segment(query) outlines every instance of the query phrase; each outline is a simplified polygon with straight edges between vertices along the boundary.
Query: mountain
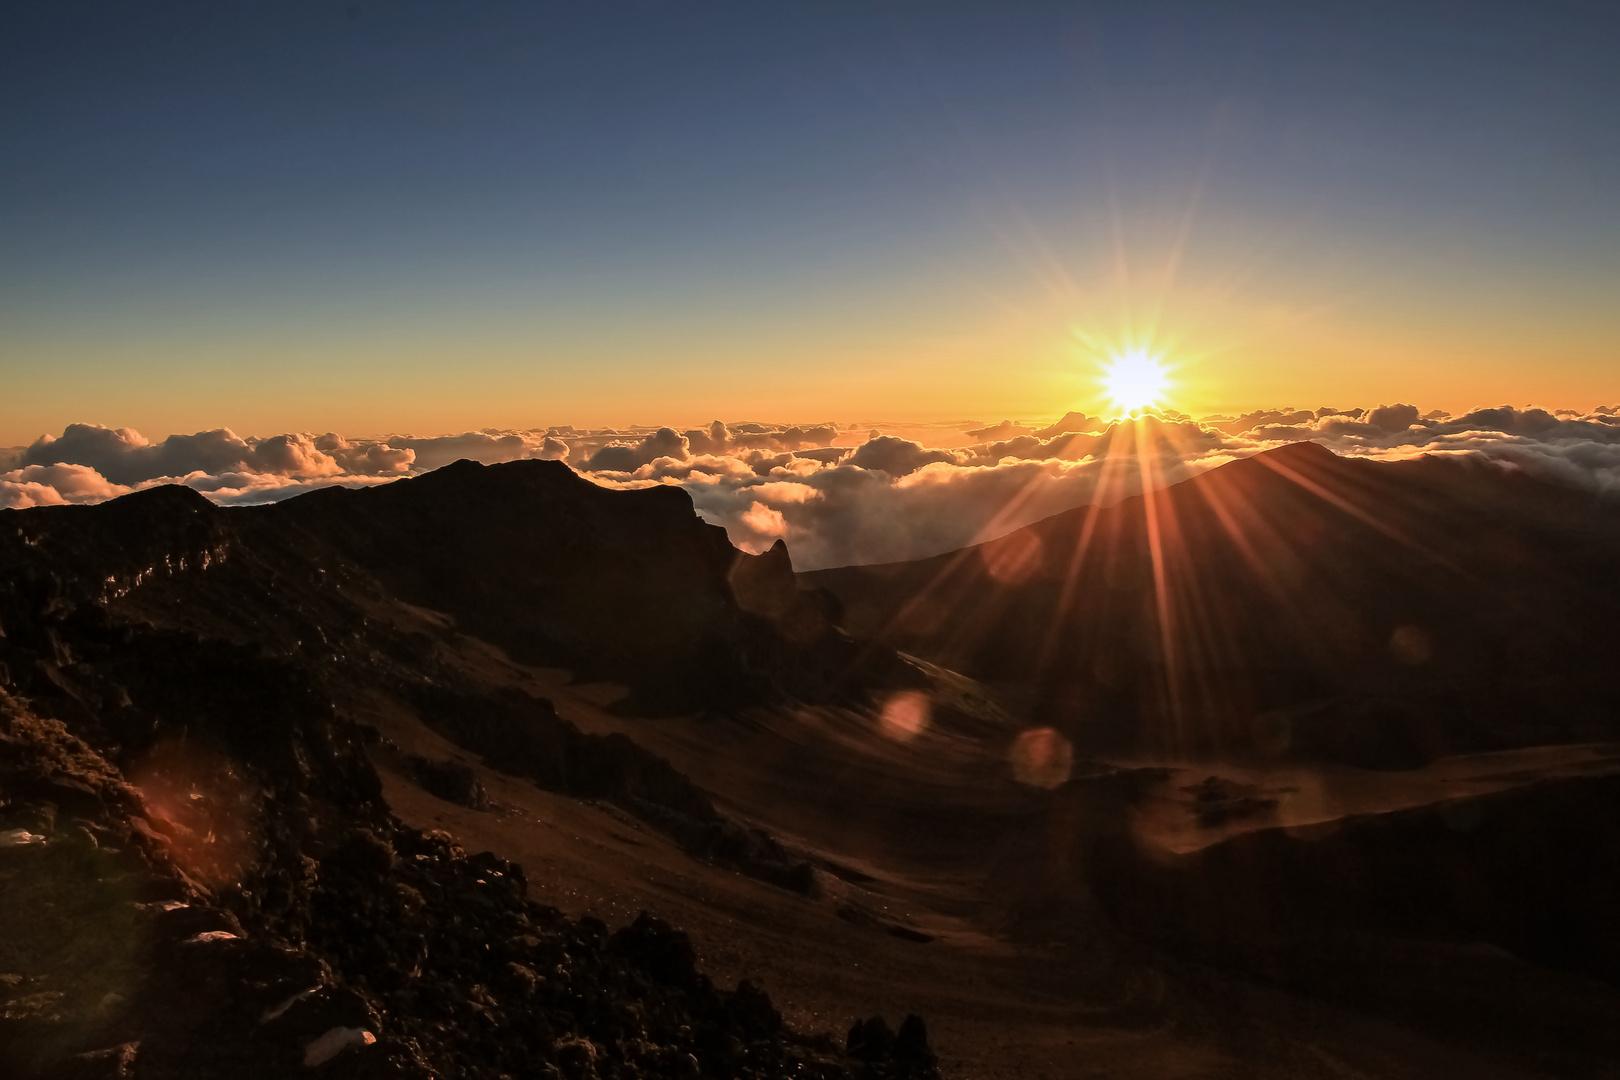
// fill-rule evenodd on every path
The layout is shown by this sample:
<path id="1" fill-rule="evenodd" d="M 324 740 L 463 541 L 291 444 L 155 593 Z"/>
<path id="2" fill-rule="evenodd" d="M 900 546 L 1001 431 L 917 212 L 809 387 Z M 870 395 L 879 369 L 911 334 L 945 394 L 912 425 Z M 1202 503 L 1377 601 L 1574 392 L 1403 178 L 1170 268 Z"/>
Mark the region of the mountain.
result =
<path id="1" fill-rule="evenodd" d="M 935 561 L 795 575 L 786 545 L 742 554 L 675 489 L 603 490 L 558 463 L 465 464 L 370 489 L 321 491 L 267 507 L 222 508 L 177 485 L 98 504 L 0 513 L 0 1074 L 21 1077 L 786 1077 L 1252 1076 L 1270 1078 L 1603 1075 L 1620 1052 L 1620 946 L 1612 917 L 1620 876 L 1620 760 L 1609 675 L 1616 601 L 1614 507 L 1588 494 L 1457 459 L 1373 465 L 1304 445 L 1237 463 L 1144 498 L 1079 510 Z M 1111 441 L 1111 468 L 1152 468 L 1153 426 Z"/>
<path id="2" fill-rule="evenodd" d="M 797 1035 L 751 982 L 723 992 L 697 970 L 690 940 L 651 915 L 617 931 L 531 900 L 522 867 L 487 852 L 469 855 L 446 833 L 408 826 L 389 811 L 379 765 L 451 804 L 502 814 L 484 787 L 499 775 L 616 811 L 690 858 L 798 895 L 816 889 L 812 868 L 765 831 L 727 816 L 681 772 L 623 735 L 583 733 L 531 690 L 492 675 L 487 665 L 552 664 L 625 683 L 635 701 L 656 709 L 726 707 L 782 697 L 837 701 L 849 645 L 796 589 L 789 563 L 739 554 L 677 489 L 609 492 L 548 461 L 484 467 L 464 461 L 422 478 L 364 491 L 328 490 L 265 508 L 221 509 L 184 486 L 159 487 L 101 505 L 0 512 L 0 922 L 0 1073 L 21 1077 L 700 1075 L 930 1076 L 935 1072 L 922 1021 L 863 1023 L 844 1045 Z M 425 756 L 382 735 L 383 727 L 444 749 Z"/>
<path id="3" fill-rule="evenodd" d="M 1071 937 L 1092 917 L 1172 953 L 1471 1042 L 1516 1030 L 1520 1044 L 1582 1043 L 1620 1008 L 1620 945 L 1612 919 L 1620 879 L 1620 714 L 1614 706 L 1614 658 L 1620 655 L 1620 507 L 1612 499 L 1466 458 L 1430 457 L 1393 463 L 1347 459 L 1305 442 L 1239 461 L 1141 497 L 1069 511 L 976 546 L 915 562 L 811 571 L 800 580 L 838 596 L 852 634 L 979 678 L 997 689 L 1029 727 L 1007 750 L 1031 781 L 1054 789 L 1036 842 L 1002 864 L 1023 934 Z M 1530 1074 L 1578 1074 L 1585 1065 L 1541 1062 Z"/>
<path id="4" fill-rule="evenodd" d="M 909 563 L 832 569 L 800 575 L 802 581 L 839 597 L 849 631 L 995 684 L 1026 700 L 1029 714 L 1089 750 L 1329 760 L 1381 768 L 1413 767 L 1446 754 L 1616 737 L 1610 668 L 1620 649 L 1620 504 L 1473 459 L 1434 457 L 1391 463 L 1343 459 L 1313 443 L 1298 443 L 1224 466 L 1177 485 L 1110 506 L 1077 508 L 967 549 Z"/>

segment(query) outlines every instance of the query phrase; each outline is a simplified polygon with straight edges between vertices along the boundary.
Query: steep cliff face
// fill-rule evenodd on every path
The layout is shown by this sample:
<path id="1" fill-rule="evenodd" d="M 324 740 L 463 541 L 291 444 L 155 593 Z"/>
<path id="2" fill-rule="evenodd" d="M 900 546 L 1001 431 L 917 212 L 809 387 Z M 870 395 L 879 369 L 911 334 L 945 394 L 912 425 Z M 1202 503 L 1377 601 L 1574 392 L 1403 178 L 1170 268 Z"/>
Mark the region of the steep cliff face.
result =
<path id="1" fill-rule="evenodd" d="M 666 694 L 721 692 L 723 679 L 745 677 L 751 640 L 762 633 L 733 602 L 725 579 L 736 553 L 722 529 L 699 520 L 686 493 L 670 486 L 618 492 L 592 484 L 559 462 L 526 461 L 487 467 L 464 461 L 404 484 L 355 491 L 331 489 L 251 513 L 255 530 L 280 532 L 284 543 L 297 536 L 367 570 L 393 597 L 452 615 L 463 630 L 500 645 L 519 660 L 585 667 L 596 673 L 666 684 Z M 694 682 L 693 667 L 705 669 L 708 686 Z"/>
<path id="2" fill-rule="evenodd" d="M 788 1032 L 760 990 L 718 991 L 695 970 L 685 937 L 650 918 L 616 934 L 528 901 L 520 868 L 402 825 L 388 813 L 370 753 L 392 752 L 363 720 L 380 709 L 410 716 L 495 768 L 555 792 L 613 803 L 695 856 L 792 891 L 813 888 L 814 877 L 770 836 L 727 819 L 687 777 L 625 737 L 584 735 L 540 697 L 486 683 L 455 660 L 475 637 L 517 656 L 623 680 L 646 700 L 690 708 L 783 693 L 778 680 L 825 691 L 832 685 L 767 618 L 742 609 L 726 579 L 738 554 L 679 491 L 606 492 L 549 462 L 485 468 L 467 463 L 380 490 L 325 492 L 258 510 L 222 510 L 184 487 L 158 488 L 98 506 L 0 512 L 0 919 L 15 930 L 0 941 L 0 1071 L 9 1076 L 278 1077 L 309 1067 L 311 1075 L 495 1076 L 506 1075 L 929 1076 L 934 1068 L 919 1024 L 877 1047 L 857 1038 L 852 1050 Z M 453 765 L 417 761 L 434 784 L 455 786 Z"/>
<path id="3" fill-rule="evenodd" d="M 697 518 L 686 493 L 670 486 L 619 492 L 598 487 L 557 462 L 525 461 L 489 467 L 465 461 L 413 480 L 365 490 L 329 489 L 267 507 L 222 510 L 183 486 L 160 487 L 99 506 L 47 508 L 0 518 L 0 634 L 0 658 L 21 686 L 31 685 L 41 660 L 62 670 L 46 629 L 61 622 L 136 622 L 262 646 L 283 654 L 332 652 L 343 636 L 361 632 L 356 604 L 409 603 L 450 616 L 460 630 L 496 644 L 520 661 L 552 664 L 629 684 L 646 703 L 671 708 L 733 705 L 790 692 L 829 695 L 855 653 L 812 605 L 795 619 L 739 601 L 730 581 L 735 567 L 757 561 L 731 546 L 723 530 Z M 783 549 L 773 580 L 793 588 L 791 566 Z M 743 568 L 748 583 L 767 580 Z"/>

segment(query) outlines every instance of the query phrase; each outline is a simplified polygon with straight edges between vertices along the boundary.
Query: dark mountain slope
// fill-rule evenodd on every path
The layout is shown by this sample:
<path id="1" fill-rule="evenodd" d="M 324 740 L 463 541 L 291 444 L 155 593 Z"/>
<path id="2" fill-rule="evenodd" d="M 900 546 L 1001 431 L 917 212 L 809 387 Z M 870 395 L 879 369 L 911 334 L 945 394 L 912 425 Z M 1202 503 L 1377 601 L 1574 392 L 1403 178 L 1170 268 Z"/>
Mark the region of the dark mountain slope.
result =
<path id="1" fill-rule="evenodd" d="M 253 527 L 329 549 L 372 574 L 392 596 L 454 616 L 463 630 L 502 646 L 519 661 L 553 663 L 636 680 L 672 699 L 682 692 L 712 696 L 732 689 L 757 692 L 764 686 L 728 687 L 725 680 L 746 680 L 751 666 L 770 663 L 767 634 L 732 602 L 726 575 L 739 554 L 721 529 L 698 519 L 685 492 L 668 486 L 620 492 L 598 487 L 558 462 L 529 461 L 490 467 L 462 461 L 402 485 L 360 490 L 328 489 L 276 506 L 251 510 Z M 700 676 L 706 685 L 685 685 Z"/>
<path id="2" fill-rule="evenodd" d="M 747 601 L 763 591 L 797 593 L 786 556 L 750 556 L 730 546 L 723 530 L 697 519 L 688 496 L 673 487 L 619 492 L 600 488 L 555 462 L 526 461 L 486 467 L 464 461 L 405 483 L 358 491 L 332 488 L 268 507 L 222 510 L 182 486 L 158 488 L 94 507 L 53 507 L 16 517 L 17 526 L 0 532 L 0 557 L 7 557 L 12 579 L 0 588 L 0 629 L 40 606 L 59 612 L 100 603 L 158 623 L 315 655 L 334 644 L 324 638 L 355 629 L 333 607 L 336 597 L 410 603 L 448 614 L 460 627 L 526 661 L 556 664 L 631 685 L 644 696 L 672 707 L 738 703 L 783 693 L 831 695 L 854 654 L 824 620 L 807 628 L 803 603 L 790 645 L 780 630 L 781 613 Z M 740 600 L 729 579 L 740 574 L 750 586 Z"/>
<path id="3" fill-rule="evenodd" d="M 1395 463 L 1348 460 L 1307 442 L 1239 461 L 1178 485 L 1104 509 L 1078 508 L 972 548 L 911 563 L 817 571 L 800 578 L 841 598 L 850 631 L 1025 693 L 1033 714 L 1091 749 L 1147 748 L 1169 753 L 1290 753 L 1378 766 L 1410 765 L 1444 753 L 1607 737 L 1619 730 L 1610 695 L 1609 667 L 1620 650 L 1620 508 L 1612 501 L 1471 459 L 1431 458 Z"/>
<path id="4" fill-rule="evenodd" d="M 737 556 L 678 492 L 607 493 L 543 462 L 488 468 L 465 465 L 377 492 L 331 492 L 257 510 L 223 510 L 183 487 L 158 488 L 99 506 L 0 511 L 0 922 L 0 1071 L 9 1076 L 285 1076 L 331 1051 L 308 1075 L 722 1075 L 927 1075 L 933 1067 L 918 1023 L 895 1037 L 867 1029 L 851 1057 L 786 1031 L 760 991 L 718 992 L 694 970 L 685 938 L 652 920 L 615 935 L 527 901 L 520 869 L 402 825 L 389 814 L 367 748 L 378 735 L 356 719 L 380 708 L 407 713 L 499 769 L 558 792 L 613 802 L 699 856 L 793 889 L 812 879 L 770 836 L 727 820 L 687 778 L 625 737 L 582 735 L 543 699 L 487 685 L 446 660 L 471 627 L 536 659 L 583 662 L 633 682 L 647 698 L 688 704 L 783 692 L 768 677 L 830 693 L 814 650 L 790 647 L 769 618 L 742 610 L 726 579 Z M 458 779 L 452 765 L 416 763 L 444 791 Z M 707 673 L 665 688 L 684 664 Z"/>

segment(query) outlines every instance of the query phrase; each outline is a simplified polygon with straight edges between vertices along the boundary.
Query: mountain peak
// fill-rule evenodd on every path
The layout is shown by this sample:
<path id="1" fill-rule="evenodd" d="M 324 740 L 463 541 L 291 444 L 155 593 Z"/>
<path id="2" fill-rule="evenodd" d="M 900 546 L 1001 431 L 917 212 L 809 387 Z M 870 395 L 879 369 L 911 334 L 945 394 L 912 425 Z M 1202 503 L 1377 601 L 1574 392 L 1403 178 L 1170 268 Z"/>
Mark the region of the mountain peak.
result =
<path id="1" fill-rule="evenodd" d="M 1311 440 L 1305 440 L 1285 444 L 1258 454 L 1255 458 L 1266 458 L 1275 461 L 1314 461 L 1323 462 L 1331 460 L 1341 460 L 1343 457 L 1321 443 Z"/>

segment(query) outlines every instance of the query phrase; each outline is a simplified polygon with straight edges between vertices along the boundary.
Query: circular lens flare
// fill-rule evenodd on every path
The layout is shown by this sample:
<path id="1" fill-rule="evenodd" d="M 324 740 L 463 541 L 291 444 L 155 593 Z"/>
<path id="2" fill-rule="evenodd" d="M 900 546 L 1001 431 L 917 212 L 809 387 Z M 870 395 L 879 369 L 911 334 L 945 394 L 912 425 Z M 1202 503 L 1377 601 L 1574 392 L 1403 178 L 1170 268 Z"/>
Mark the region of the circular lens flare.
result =
<path id="1" fill-rule="evenodd" d="M 1155 406 L 1166 390 L 1168 383 L 1168 374 L 1158 359 L 1141 348 L 1115 354 L 1102 376 L 1103 387 L 1117 410 L 1123 414 Z"/>

